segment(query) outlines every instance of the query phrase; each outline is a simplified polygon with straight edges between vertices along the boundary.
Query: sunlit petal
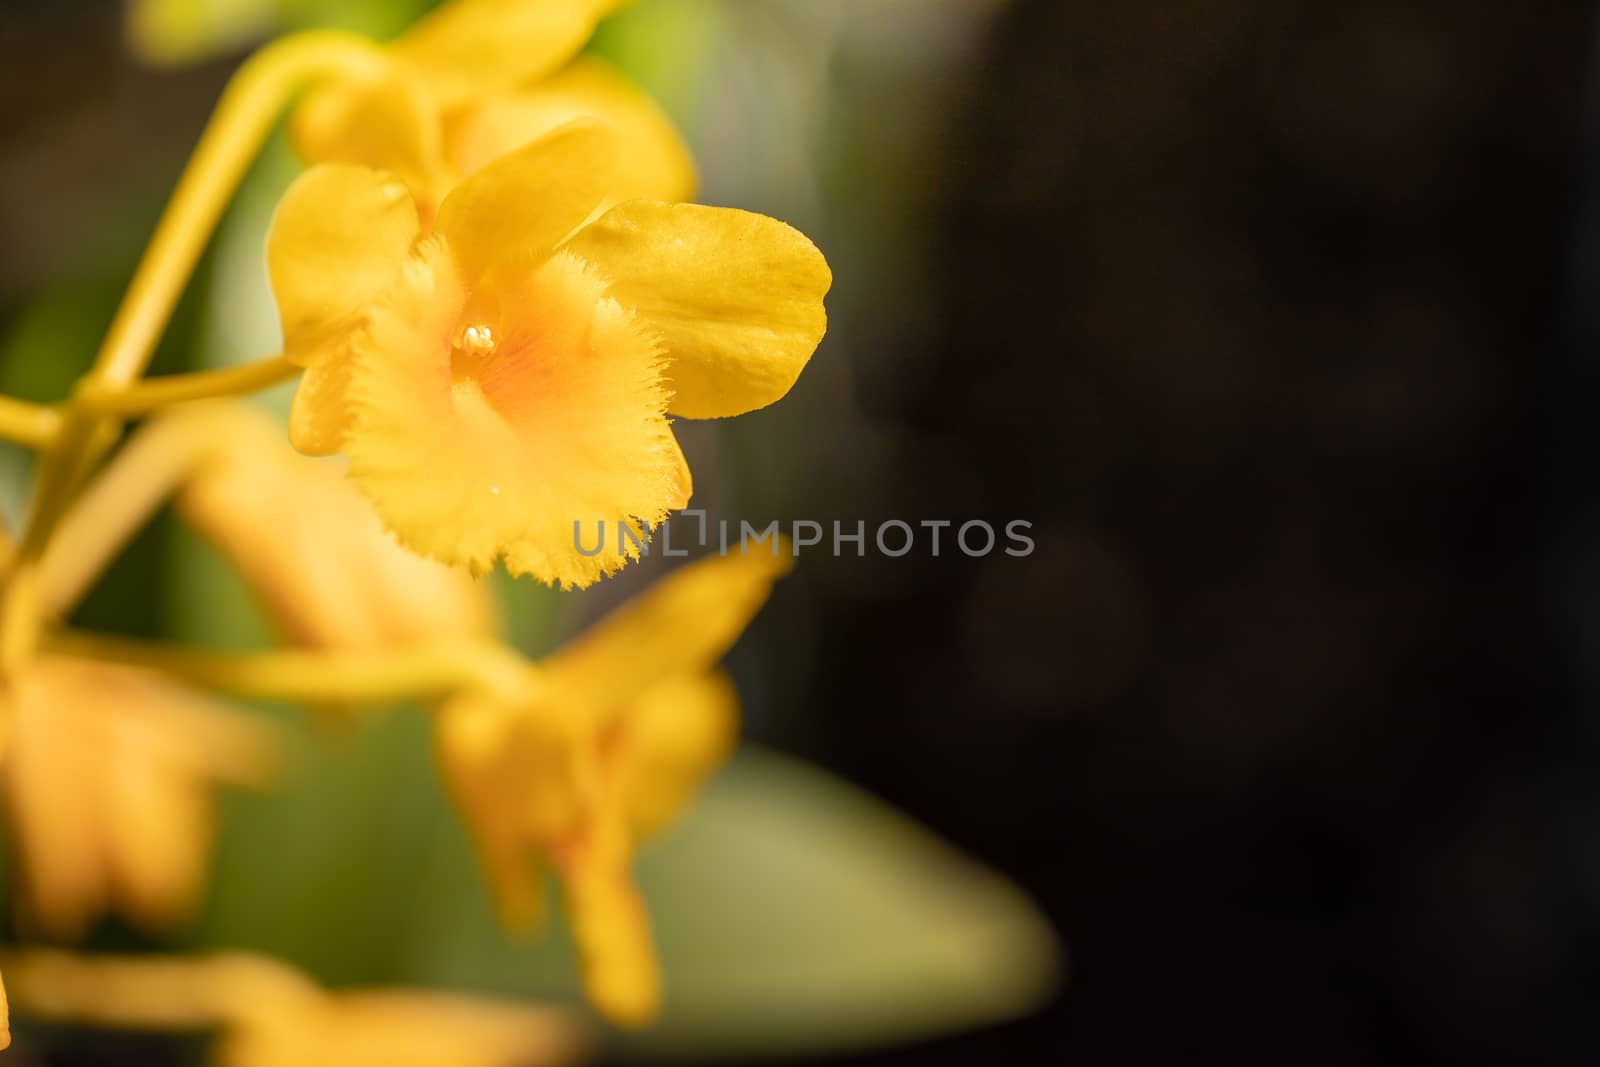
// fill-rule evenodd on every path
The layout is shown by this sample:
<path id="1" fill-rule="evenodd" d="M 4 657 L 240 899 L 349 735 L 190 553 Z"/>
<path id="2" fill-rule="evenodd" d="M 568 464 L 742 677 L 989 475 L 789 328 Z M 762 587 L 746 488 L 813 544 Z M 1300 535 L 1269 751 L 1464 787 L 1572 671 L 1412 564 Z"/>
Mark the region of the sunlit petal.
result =
<path id="1" fill-rule="evenodd" d="M 450 158 L 456 174 L 468 175 L 529 141 L 574 119 L 589 117 L 613 127 L 619 138 L 619 175 L 608 196 L 612 202 L 640 199 L 681 201 L 693 199 L 699 181 L 693 160 L 674 124 L 649 96 L 601 60 L 585 56 L 549 78 L 514 93 L 485 98 L 475 103 L 459 118 L 450 141 Z"/>
<path id="2" fill-rule="evenodd" d="M 307 170 L 291 186 L 278 206 L 267 239 L 267 266 L 282 323 L 285 356 L 303 366 L 311 366 L 338 357 L 373 302 L 391 283 L 397 264 L 420 233 L 416 209 L 404 182 L 390 174 L 351 164 L 323 164 Z"/>
<path id="3" fill-rule="evenodd" d="M 560 241 L 585 221 L 619 183 L 618 135 L 609 128 L 588 120 L 577 120 L 550 131 L 483 168 L 453 189 L 440 206 L 435 227 L 446 238 L 467 285 L 474 285 L 491 269 L 522 268 L 546 259 Z"/>
<path id="4" fill-rule="evenodd" d="M 598 19 L 616 5 L 612 0 L 457 0 L 437 7 L 393 44 L 394 51 L 417 66 L 441 106 L 452 108 L 473 95 L 531 81 L 557 70 L 579 51 L 594 31 Z"/>
<path id="5" fill-rule="evenodd" d="M 24 918 L 52 937 L 76 938 L 109 909 L 147 927 L 165 926 L 185 916 L 199 896 L 211 831 L 211 789 L 220 784 L 263 785 L 277 765 L 277 735 L 268 725 L 150 673 L 133 668 L 45 657 L 30 664 L 9 686 L 8 704 L 13 734 L 0 773 L 8 822 L 21 876 L 18 906 Z"/>
<path id="6" fill-rule="evenodd" d="M 495 632 L 495 613 L 489 589 L 462 572 L 402 549 L 346 475 L 343 463 L 320 461 L 299 455 L 283 443 L 281 426 L 263 414 L 239 407 L 232 410 L 226 441 L 183 490 L 178 502 L 184 518 L 231 560 L 282 631 L 295 643 L 327 649 L 372 649 L 400 647 L 432 639 L 490 638 Z"/>
<path id="7" fill-rule="evenodd" d="M 732 416 L 768 405 L 783 396 L 795 382 L 826 331 L 823 299 L 831 284 L 831 273 L 821 253 L 803 234 L 772 218 L 731 209 L 637 201 L 617 206 L 574 236 L 567 248 L 592 263 L 611 281 L 611 294 L 657 331 L 665 344 L 673 413 L 697 419 Z"/>
<path id="8" fill-rule="evenodd" d="M 734 747 L 738 729 L 738 695 L 730 680 L 720 670 L 672 677 L 643 693 L 623 714 L 625 725 L 619 732 L 618 772 L 633 835 L 639 839 L 658 832 L 678 816 L 693 792 Z"/>
<path id="9" fill-rule="evenodd" d="M 614 797 L 602 804 L 584 835 L 566 845 L 557 858 L 586 996 L 609 1021 L 622 1026 L 641 1026 L 651 1021 L 661 1009 L 661 979 L 648 914 L 628 871 L 632 853 L 622 811 L 613 804 L 621 798 Z"/>
<path id="10" fill-rule="evenodd" d="M 749 544 L 749 552 L 712 557 L 677 570 L 621 606 L 543 663 L 551 685 L 576 694 L 598 706 L 621 709 L 663 681 L 708 670 L 731 646 L 766 601 L 774 582 L 789 570 L 793 562 L 790 548 L 781 541 Z"/>
<path id="11" fill-rule="evenodd" d="M 404 62 L 389 62 L 372 78 L 334 82 L 316 90 L 294 110 L 289 130 L 293 147 L 303 159 L 316 163 L 334 162 L 361 165 L 394 174 L 406 184 L 422 206 L 425 224 L 450 182 L 444 170 L 441 117 L 438 105 L 420 75 Z"/>
<path id="12" fill-rule="evenodd" d="M 296 386 L 288 421 L 288 439 L 295 449 L 308 456 L 327 456 L 340 452 L 350 421 L 347 394 L 351 364 L 342 357 L 321 360 L 306 368 Z"/>

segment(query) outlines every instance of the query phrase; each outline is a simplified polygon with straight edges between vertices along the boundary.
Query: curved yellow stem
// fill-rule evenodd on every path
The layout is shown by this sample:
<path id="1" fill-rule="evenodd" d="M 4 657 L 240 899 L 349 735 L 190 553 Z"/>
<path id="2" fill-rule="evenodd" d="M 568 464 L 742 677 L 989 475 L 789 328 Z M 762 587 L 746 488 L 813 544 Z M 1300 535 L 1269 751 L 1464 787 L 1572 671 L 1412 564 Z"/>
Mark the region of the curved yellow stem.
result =
<path id="1" fill-rule="evenodd" d="M 38 643 L 43 623 L 41 607 L 40 574 L 38 567 L 14 567 L 8 578 L 4 598 L 0 603 L 0 673 L 9 674 L 13 669 L 27 660 Z"/>
<path id="2" fill-rule="evenodd" d="M 0 438 L 36 449 L 48 448 L 53 444 L 59 434 L 63 419 L 60 412 L 53 407 L 31 403 L 7 396 L 0 396 Z"/>
<path id="3" fill-rule="evenodd" d="M 216 653 L 139 640 L 63 631 L 46 637 L 44 646 L 52 651 L 81 658 L 153 669 L 202 687 L 246 698 L 299 703 L 391 703 L 434 700 L 467 689 L 490 689 L 513 699 L 526 696 L 534 682 L 536 668 L 514 650 L 502 645 L 478 643 L 437 643 L 390 650 L 360 652 L 284 650 L 255 653 Z"/>
<path id="4" fill-rule="evenodd" d="M 242 65 L 227 87 L 171 198 L 99 352 L 93 372 L 107 385 L 127 384 L 140 375 L 193 267 L 244 172 L 275 123 L 286 101 L 308 83 L 330 76 L 359 77 L 379 69 L 384 61 L 380 47 L 358 35 L 334 31 L 310 31 L 282 38 L 260 50 Z"/>
<path id="5" fill-rule="evenodd" d="M 310 980 L 286 965 L 270 958 L 235 952 L 186 957 L 136 956 L 81 956 L 54 949 L 33 949 L 0 954 L 0 966 L 18 1011 L 34 1017 L 64 1023 L 159 1031 L 207 1028 L 270 1011 L 274 1007 L 322 995 Z"/>
<path id="6" fill-rule="evenodd" d="M 245 395 L 292 378 L 300 369 L 279 354 L 235 366 L 141 380 L 119 389 L 106 390 L 97 382 L 79 393 L 79 408 L 94 414 L 128 416 L 140 415 L 176 404 L 202 400 Z"/>
<path id="7" fill-rule="evenodd" d="M 334 31 L 310 31 L 277 40 L 248 59 L 231 80 L 179 181 L 114 318 L 90 372 L 79 388 L 79 395 L 100 396 L 126 387 L 141 375 L 204 246 L 243 175 L 290 97 L 308 83 L 330 76 L 359 77 L 381 67 L 384 55 L 377 45 L 357 35 Z M 95 415 L 76 404 L 63 425 L 57 448 L 47 456 L 21 551 L 24 559 L 36 559 L 85 467 L 92 465 Z"/>
<path id="8" fill-rule="evenodd" d="M 31 646 L 37 626 L 26 622 L 22 605 L 10 604 L 11 591 L 37 581 L 25 572 L 36 571 L 52 534 L 78 487 L 120 430 L 117 419 L 93 411 L 93 402 L 126 388 L 140 377 L 201 252 L 243 175 L 290 98 L 305 85 L 329 76 L 360 77 L 383 66 L 383 50 L 363 37 L 338 31 L 310 31 L 283 38 L 262 49 L 242 65 L 224 92 L 156 228 L 88 375 L 81 380 L 50 448 L 44 454 L 28 520 L 8 577 L 7 604 L 0 606 L 0 622 L 9 627 L 22 622 L 21 632 L 0 637 L 0 652 L 14 654 Z"/>

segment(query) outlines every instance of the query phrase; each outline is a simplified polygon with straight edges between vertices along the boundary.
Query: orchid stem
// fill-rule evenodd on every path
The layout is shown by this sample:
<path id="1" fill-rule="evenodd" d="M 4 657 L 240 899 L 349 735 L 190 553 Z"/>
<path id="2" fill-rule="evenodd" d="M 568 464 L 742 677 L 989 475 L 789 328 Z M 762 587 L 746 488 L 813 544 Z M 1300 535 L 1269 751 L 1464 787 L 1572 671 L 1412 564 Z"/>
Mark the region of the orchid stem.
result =
<path id="1" fill-rule="evenodd" d="M 35 449 L 46 449 L 54 443 L 60 431 L 63 420 L 60 411 L 53 407 L 36 404 L 5 396 L 0 396 L 0 438 Z"/>
<path id="2" fill-rule="evenodd" d="M 245 395 L 289 379 L 300 370 L 281 355 L 274 355 L 240 365 L 137 381 L 121 389 L 106 391 L 91 389 L 80 396 L 79 406 L 84 410 L 101 415 L 136 416 L 177 404 L 203 400 Z"/>
<path id="3" fill-rule="evenodd" d="M 350 702 L 380 704 L 432 700 L 465 690 L 489 690 L 509 695 L 526 692 L 532 666 L 516 652 L 502 645 L 475 643 L 442 643 L 380 651 L 277 650 L 257 653 L 220 653 L 177 647 L 149 641 L 77 632 L 58 632 L 44 639 L 47 649 L 74 657 L 152 669 L 202 687 L 244 698 L 301 703 Z"/>
<path id="4" fill-rule="evenodd" d="M 8 577 L 8 600 L 12 590 L 30 583 L 23 573 L 37 569 L 52 535 L 74 495 L 119 432 L 119 420 L 96 409 L 107 397 L 128 388 L 141 376 L 200 255 L 245 172 L 291 98 L 306 85 L 330 76 L 359 77 L 382 67 L 382 49 L 358 35 L 334 31 L 308 31 L 280 39 L 259 51 L 240 67 L 225 90 L 184 171 L 148 245 L 87 377 L 81 379 L 44 455 L 28 520 Z M 6 624 L 23 623 L 23 632 L 0 638 L 0 652 L 9 663 L 32 643 L 35 627 L 20 618 L 22 605 L 0 605 L 0 617 Z"/>
<path id="5" fill-rule="evenodd" d="M 334 31 L 309 31 L 285 37 L 261 49 L 239 69 L 224 92 L 156 230 L 96 360 L 94 372 L 106 386 L 124 385 L 136 379 L 143 371 L 181 291 L 222 212 L 288 100 L 308 83 L 330 76 L 358 77 L 379 69 L 383 61 L 380 47 L 357 35 Z"/>
<path id="6" fill-rule="evenodd" d="M 81 956 L 54 949 L 37 948 L 0 954 L 13 1004 L 24 1014 L 59 1023 L 161 1031 L 209 1028 L 320 996 L 320 991 L 307 978 L 277 960 L 236 952 L 187 957 L 131 956 Z"/>
<path id="7" fill-rule="evenodd" d="M 68 614 L 125 543 L 174 492 L 211 456 L 226 423 L 219 426 L 208 410 L 197 410 L 156 420 L 135 434 L 68 509 L 46 549 L 41 567 L 41 605 L 46 617 L 60 618 Z"/>

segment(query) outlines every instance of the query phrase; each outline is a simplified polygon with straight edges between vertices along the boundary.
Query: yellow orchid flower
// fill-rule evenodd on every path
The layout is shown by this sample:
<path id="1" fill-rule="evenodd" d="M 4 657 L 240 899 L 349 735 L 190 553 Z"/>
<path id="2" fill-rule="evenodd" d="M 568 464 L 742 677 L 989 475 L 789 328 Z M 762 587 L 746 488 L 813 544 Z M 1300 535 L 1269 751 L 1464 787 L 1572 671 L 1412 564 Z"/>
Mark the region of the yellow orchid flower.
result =
<path id="1" fill-rule="evenodd" d="M 13 975 L 20 1009 L 51 1022 L 155 1030 L 222 1029 L 210 1061 L 220 1067 L 303 1067 L 308 1064 L 335 1064 L 341 1067 L 552 1067 L 580 1062 L 587 1045 L 576 1020 L 558 1009 L 520 1004 L 491 997 L 402 989 L 328 992 L 280 961 L 242 952 L 190 957 L 83 956 L 54 950 L 30 950 L 5 959 Z"/>
<path id="2" fill-rule="evenodd" d="M 437 715 L 436 748 L 442 774 L 473 835 L 505 925 L 524 931 L 539 919 L 538 863 L 552 866 L 562 883 L 588 997 L 605 1016 L 627 1026 L 651 1020 L 660 1006 L 660 983 L 647 915 L 629 874 L 634 846 L 669 823 L 736 741 L 737 698 L 729 681 L 714 666 L 766 600 L 772 584 L 790 565 L 786 551 L 710 559 L 678 570 L 539 665 L 525 699 L 516 703 L 482 693 L 466 693 L 447 703 Z"/>
<path id="3" fill-rule="evenodd" d="M 453 640 L 490 639 L 496 634 L 495 610 L 488 588 L 462 572 L 408 552 L 386 531 L 368 503 L 350 483 L 341 463 L 304 457 L 285 444 L 281 425 L 266 415 L 240 405 L 213 412 L 202 427 L 211 435 L 206 460 L 191 474 L 177 501 L 184 519 L 228 557 L 292 642 L 315 648 L 363 650 L 414 644 L 436 638 Z"/>
<path id="4" fill-rule="evenodd" d="M 144 927 L 165 927 L 189 914 L 203 881 L 212 828 L 211 789 L 220 784 L 260 786 L 266 782 L 277 760 L 276 735 L 265 723 L 236 712 L 145 670 L 44 656 L 11 677 L 4 696 L 9 733 L 0 780 L 18 868 L 18 904 L 25 919 L 51 938 L 76 939 L 99 916 L 112 909 Z"/>
<path id="5" fill-rule="evenodd" d="M 456 0 L 441 6 L 386 49 L 388 62 L 365 78 L 340 80 L 317 90 L 294 112 L 290 136 L 299 154 L 310 163 L 344 161 L 397 173 L 413 191 L 424 227 L 449 189 L 488 163 L 572 119 L 589 116 L 616 128 L 622 160 L 611 196 L 616 200 L 654 199 L 672 202 L 692 199 L 698 182 L 693 160 L 672 122 L 646 94 L 601 60 L 591 57 L 574 58 L 602 17 L 620 5 L 610 0 Z"/>
<path id="6" fill-rule="evenodd" d="M 284 195 L 268 237 L 268 264 L 283 326 L 285 357 L 306 369 L 291 412 L 290 439 L 303 453 L 346 453 L 351 475 L 404 546 L 480 574 L 502 558 L 510 571 L 566 586 L 586 586 L 638 554 L 631 540 L 588 556 L 577 549 L 574 523 L 631 521 L 652 526 L 689 500 L 691 480 L 666 415 L 706 418 L 739 415 L 782 398 L 798 377 L 826 329 L 823 299 L 832 279 L 824 258 L 806 237 L 774 219 L 731 209 L 631 200 L 586 223 L 616 183 L 616 137 L 607 127 L 579 119 L 480 169 L 444 199 L 432 234 L 423 236 L 414 200 L 398 178 L 369 168 L 327 163 L 307 170 Z"/>
<path id="7" fill-rule="evenodd" d="M 300 1067 L 315 1063 L 337 1064 L 341 1067 L 533 1067 L 578 1063 L 580 1046 L 574 1038 L 571 1023 L 552 1012 L 480 996 L 400 990 L 381 990 L 326 994 L 285 1007 L 279 1014 L 246 1022 L 226 1032 L 214 1056 L 217 1067 Z"/>

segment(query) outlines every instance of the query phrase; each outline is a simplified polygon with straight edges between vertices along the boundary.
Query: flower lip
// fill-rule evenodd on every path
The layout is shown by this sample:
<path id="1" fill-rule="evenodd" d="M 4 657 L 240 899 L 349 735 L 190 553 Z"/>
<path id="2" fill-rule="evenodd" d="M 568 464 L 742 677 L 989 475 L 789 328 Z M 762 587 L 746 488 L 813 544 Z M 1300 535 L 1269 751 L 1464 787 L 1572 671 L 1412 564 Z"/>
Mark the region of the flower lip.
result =
<path id="1" fill-rule="evenodd" d="M 533 268 L 517 266 L 471 275 L 444 233 L 422 240 L 398 287 L 372 309 L 368 328 L 354 345 L 349 394 L 353 428 L 344 441 L 353 477 L 407 548 L 482 573 L 501 557 L 513 573 L 531 573 L 548 582 L 586 585 L 626 562 L 627 545 L 587 558 L 571 547 L 573 522 L 623 514 L 653 526 L 682 496 L 679 453 L 665 414 L 667 400 L 657 342 L 624 307 L 606 297 L 604 283 L 578 258 L 562 251 Z"/>

